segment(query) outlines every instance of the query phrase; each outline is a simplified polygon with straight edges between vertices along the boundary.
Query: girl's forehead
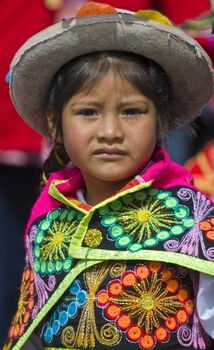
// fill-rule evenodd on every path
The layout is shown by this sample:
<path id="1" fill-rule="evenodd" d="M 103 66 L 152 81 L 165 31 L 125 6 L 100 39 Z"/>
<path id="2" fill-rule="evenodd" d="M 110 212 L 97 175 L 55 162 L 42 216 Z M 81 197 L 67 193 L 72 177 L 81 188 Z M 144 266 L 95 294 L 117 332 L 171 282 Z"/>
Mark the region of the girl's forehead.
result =
<path id="1" fill-rule="evenodd" d="M 67 104 L 72 105 L 80 105 L 78 104 L 85 105 L 108 105 L 108 106 L 112 105 L 117 106 L 140 103 L 153 103 L 153 101 L 146 96 L 141 92 L 135 88 L 132 84 L 120 78 L 118 80 L 107 76 L 101 80 L 94 88 L 89 91 L 88 90 L 84 91 L 84 90 L 77 94 L 71 97 Z"/>
<path id="2" fill-rule="evenodd" d="M 135 85 L 128 81 L 117 72 L 110 70 L 100 79 L 98 80 L 92 78 L 92 79 L 89 86 L 87 84 L 87 80 L 85 85 L 77 95 L 82 96 L 91 96 L 96 95 L 105 96 L 109 94 L 115 94 L 118 96 L 126 96 L 132 94 L 143 94 L 136 87 Z"/>

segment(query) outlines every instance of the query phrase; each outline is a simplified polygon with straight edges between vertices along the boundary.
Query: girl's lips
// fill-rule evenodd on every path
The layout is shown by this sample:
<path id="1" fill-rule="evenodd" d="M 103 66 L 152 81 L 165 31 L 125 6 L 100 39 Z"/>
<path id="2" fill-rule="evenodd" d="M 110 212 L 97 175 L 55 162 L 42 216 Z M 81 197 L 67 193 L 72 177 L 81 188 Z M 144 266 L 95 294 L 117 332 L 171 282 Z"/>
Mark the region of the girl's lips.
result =
<path id="1" fill-rule="evenodd" d="M 96 155 L 104 154 L 113 155 L 125 155 L 126 153 L 125 151 L 120 149 L 114 148 L 102 148 L 97 150 L 93 153 Z"/>
<path id="2" fill-rule="evenodd" d="M 94 152 L 94 155 L 99 158 L 105 160 L 115 160 L 123 158 L 127 153 L 124 151 L 120 149 L 114 148 L 102 148 L 104 149 L 99 149 Z"/>

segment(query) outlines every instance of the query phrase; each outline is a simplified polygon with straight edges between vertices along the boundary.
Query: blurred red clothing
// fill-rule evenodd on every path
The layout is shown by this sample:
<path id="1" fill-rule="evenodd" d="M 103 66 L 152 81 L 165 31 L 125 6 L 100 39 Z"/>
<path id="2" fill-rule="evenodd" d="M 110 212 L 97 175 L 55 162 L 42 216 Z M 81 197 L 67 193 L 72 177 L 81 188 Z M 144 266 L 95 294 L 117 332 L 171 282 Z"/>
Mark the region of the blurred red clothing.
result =
<path id="1" fill-rule="evenodd" d="M 1 44 L 0 85 L 0 151 L 17 150 L 27 152 L 39 152 L 41 147 L 41 137 L 29 127 L 25 123 L 16 112 L 9 97 L 9 86 L 6 82 L 5 78 L 9 70 L 10 63 L 14 55 L 19 48 L 29 37 L 51 24 L 53 20 L 54 12 L 47 9 L 44 4 L 44 0 L 15 0 L 11 1 L 7 0 L 0 0 L 0 22 Z"/>

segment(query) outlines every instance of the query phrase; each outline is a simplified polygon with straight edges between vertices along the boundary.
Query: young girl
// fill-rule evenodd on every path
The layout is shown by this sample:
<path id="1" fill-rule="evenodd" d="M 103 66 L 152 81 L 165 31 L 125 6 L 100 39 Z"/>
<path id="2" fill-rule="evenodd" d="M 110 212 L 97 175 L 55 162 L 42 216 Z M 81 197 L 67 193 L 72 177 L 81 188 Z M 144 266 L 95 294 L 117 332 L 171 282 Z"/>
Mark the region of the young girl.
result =
<path id="1" fill-rule="evenodd" d="M 193 186 L 191 176 L 184 169 L 170 161 L 165 151 L 160 147 L 161 141 L 168 130 L 193 118 L 210 98 L 213 86 L 211 63 L 203 50 L 196 42 L 179 30 L 173 27 L 168 19 L 156 12 L 125 13 L 110 6 L 90 3 L 78 10 L 77 17 L 52 26 L 30 39 L 18 52 L 11 65 L 11 95 L 16 108 L 22 116 L 33 128 L 54 140 L 53 149 L 45 165 L 45 177 L 51 174 L 32 211 L 25 238 L 26 246 L 26 266 L 23 273 L 18 309 L 8 333 L 8 342 L 3 349 L 74 349 L 78 350 L 137 349 L 212 349 L 211 340 L 214 336 L 213 316 L 214 268 L 214 208 L 210 201 Z"/>

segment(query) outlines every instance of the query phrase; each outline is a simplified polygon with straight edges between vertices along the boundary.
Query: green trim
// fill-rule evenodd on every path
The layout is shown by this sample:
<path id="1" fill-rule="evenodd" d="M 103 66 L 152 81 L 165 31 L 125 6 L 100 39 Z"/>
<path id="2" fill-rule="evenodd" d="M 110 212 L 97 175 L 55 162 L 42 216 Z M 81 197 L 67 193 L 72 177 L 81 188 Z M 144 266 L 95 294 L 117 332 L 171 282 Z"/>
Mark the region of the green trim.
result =
<path id="1" fill-rule="evenodd" d="M 56 187 L 56 185 L 60 184 L 65 182 L 65 180 L 53 180 L 50 185 L 48 192 L 53 198 L 62 203 L 69 206 L 74 208 L 79 211 L 83 212 L 84 214 L 88 213 L 88 211 L 82 208 L 81 208 L 71 201 L 67 199 L 64 195 L 62 195 Z"/>
<path id="2" fill-rule="evenodd" d="M 85 234 L 88 228 L 88 225 L 93 214 L 96 210 L 106 205 L 107 204 L 112 202 L 116 200 L 121 197 L 125 196 L 127 194 L 132 193 L 145 188 L 151 187 L 153 180 L 152 181 L 144 182 L 139 184 L 124 191 L 120 192 L 96 205 L 90 209 L 82 220 L 78 227 L 76 231 L 72 236 L 68 253 L 71 257 L 72 255 L 72 247 L 73 245 L 81 247 Z"/>
<path id="3" fill-rule="evenodd" d="M 103 206 L 104 206 L 109 203 L 114 201 L 119 198 L 125 196 L 127 194 L 132 193 L 145 188 L 151 187 L 152 184 L 154 180 L 150 180 L 152 181 L 144 182 L 143 182 L 135 186 L 131 187 L 126 190 L 116 193 L 114 196 L 110 197 L 94 206 L 93 209 L 95 210 Z"/>
<path id="4" fill-rule="evenodd" d="M 111 197 L 110 197 L 103 201 L 93 207 L 88 211 L 82 208 L 81 208 L 77 205 L 71 200 L 69 200 L 62 194 L 59 191 L 56 187 L 58 185 L 65 182 L 65 180 L 53 180 L 50 185 L 48 193 L 54 198 L 58 201 L 69 206 L 71 206 L 80 211 L 81 211 L 86 214 L 92 212 L 94 212 L 96 209 L 101 207 L 109 203 L 109 202 L 113 202 L 114 200 L 119 198 L 129 193 L 132 193 L 144 188 L 150 187 L 154 180 L 149 181 L 147 182 L 143 182 L 126 190 L 120 192 Z"/>
<path id="5" fill-rule="evenodd" d="M 78 275 L 87 268 L 88 268 L 96 264 L 102 262 L 100 261 L 89 261 L 83 260 L 85 261 L 81 261 L 70 271 L 59 285 L 55 291 L 45 304 L 24 334 L 18 341 L 14 347 L 13 346 L 11 350 L 17 350 L 21 349 L 25 342 L 27 341 L 34 330 L 53 306 L 59 299 L 66 290 L 77 276 Z"/>
<path id="6" fill-rule="evenodd" d="M 77 247 L 73 245 L 70 250 L 71 258 L 77 258 L 93 260 L 103 260 L 101 261 L 110 260 L 135 260 L 160 261 L 168 263 L 172 263 L 178 265 L 183 266 L 196 271 L 201 272 L 214 276 L 214 264 L 213 262 L 194 257 L 189 256 L 181 253 L 177 253 L 164 251 L 152 250 L 141 250 L 137 252 L 133 253 L 126 251 L 114 251 L 97 249 L 93 249 L 85 247 Z"/>

